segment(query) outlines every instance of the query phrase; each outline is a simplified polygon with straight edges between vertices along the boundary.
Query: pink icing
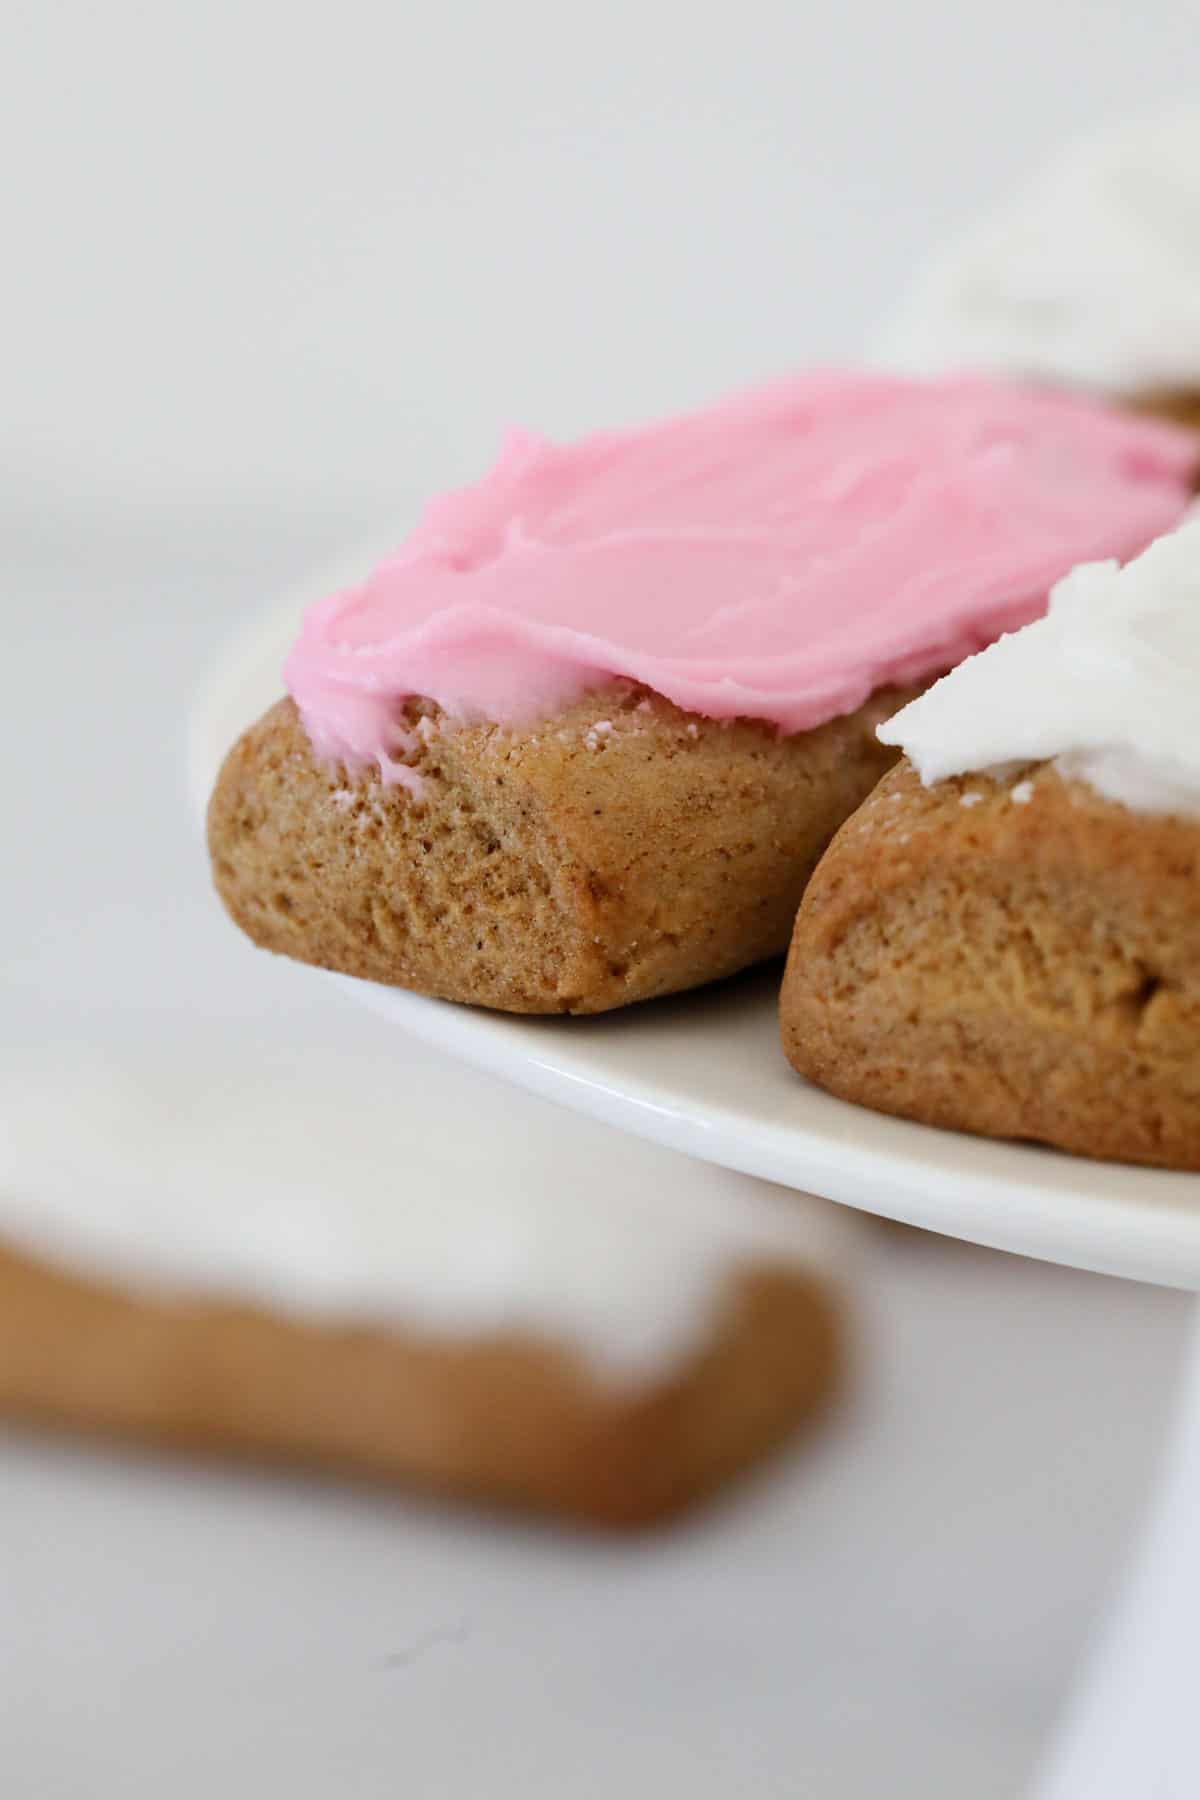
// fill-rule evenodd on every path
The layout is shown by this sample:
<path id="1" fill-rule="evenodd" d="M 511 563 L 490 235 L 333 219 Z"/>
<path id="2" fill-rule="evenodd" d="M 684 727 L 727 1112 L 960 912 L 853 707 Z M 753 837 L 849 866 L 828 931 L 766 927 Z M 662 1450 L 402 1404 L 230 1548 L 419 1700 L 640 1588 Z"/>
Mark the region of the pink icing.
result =
<path id="1" fill-rule="evenodd" d="M 1050 586 L 1079 561 L 1131 557 L 1183 515 L 1198 457 L 1190 434 L 1077 399 L 964 378 L 920 383 L 877 374 L 811 373 L 650 428 L 597 434 L 565 447 L 513 432 L 486 478 L 431 502 L 404 546 L 361 585 L 312 606 L 283 671 L 318 756 L 379 765 L 385 779 L 415 785 L 401 758 L 413 745 L 396 718 L 405 698 L 426 696 L 456 720 L 521 724 L 552 713 L 611 676 L 630 677 L 692 712 L 718 719 L 748 716 L 797 732 L 859 707 L 877 686 L 935 673 L 1044 611 Z"/>

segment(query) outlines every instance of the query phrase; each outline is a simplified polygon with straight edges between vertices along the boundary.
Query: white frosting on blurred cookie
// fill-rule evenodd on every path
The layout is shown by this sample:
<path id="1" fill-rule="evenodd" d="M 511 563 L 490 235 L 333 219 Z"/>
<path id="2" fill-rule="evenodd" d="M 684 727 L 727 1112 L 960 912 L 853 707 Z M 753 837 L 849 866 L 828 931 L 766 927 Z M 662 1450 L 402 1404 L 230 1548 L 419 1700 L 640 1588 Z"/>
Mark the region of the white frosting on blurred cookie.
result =
<path id="1" fill-rule="evenodd" d="M 1071 146 L 1008 205 L 944 250 L 917 279 L 877 341 L 877 361 L 911 372 L 971 369 L 1125 395 L 1156 389 L 1200 387 L 1200 112 L 1181 112 L 1119 129 Z"/>
<path id="2" fill-rule="evenodd" d="M 607 1378 L 637 1384 L 691 1356 L 714 1333 L 732 1272 L 760 1259 L 829 1267 L 846 1232 L 837 1208 L 648 1145 L 410 1051 L 391 1060 L 301 1056 L 269 1066 L 236 1052 L 224 1059 L 146 1055 L 119 1068 L 94 1049 L 31 1064 L 7 1055 L 0 1067 L 0 1242 L 90 1277 L 145 1291 L 205 1294 L 302 1314 L 468 1337 L 513 1330 L 573 1347 Z"/>
<path id="3" fill-rule="evenodd" d="M 882 741 L 902 747 L 926 785 L 954 775 L 1053 758 L 1062 773 L 1137 811 L 1200 815 L 1200 518 L 1194 517 L 1122 569 L 1114 561 L 1082 565 L 1056 585 L 1046 617 L 1006 637 L 969 659 L 878 729 Z"/>

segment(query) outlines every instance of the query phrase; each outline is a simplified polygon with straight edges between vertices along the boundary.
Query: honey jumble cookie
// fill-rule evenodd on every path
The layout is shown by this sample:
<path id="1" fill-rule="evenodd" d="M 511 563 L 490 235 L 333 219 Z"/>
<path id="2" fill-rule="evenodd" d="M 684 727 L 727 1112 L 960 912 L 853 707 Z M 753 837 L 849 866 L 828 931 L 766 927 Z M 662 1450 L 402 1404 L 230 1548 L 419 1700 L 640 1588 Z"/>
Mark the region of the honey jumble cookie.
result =
<path id="1" fill-rule="evenodd" d="M 1122 125 L 1068 145 L 994 216 L 973 223 L 960 240 L 942 249 L 918 275 L 879 335 L 880 360 L 910 371 L 974 370 L 1088 392 L 1200 430 L 1200 111 L 1185 109 Z"/>
<path id="2" fill-rule="evenodd" d="M 433 503 L 406 544 L 361 585 L 310 608 L 284 671 L 289 694 L 231 749 L 211 799 L 208 834 L 216 886 L 233 919 L 257 944 L 308 963 L 458 1001 L 522 1012 L 596 1012 L 709 982 L 785 950 L 802 888 L 830 837 L 896 757 L 874 726 L 931 678 L 1001 632 L 1042 613 L 1051 584 L 1081 557 L 1134 554 L 1185 510 L 1199 450 L 1189 435 L 1080 401 L 973 381 L 922 382 L 821 371 L 686 418 L 560 447 L 518 436 L 485 480 Z"/>
<path id="3" fill-rule="evenodd" d="M 1087 1156 L 1200 1170 L 1200 525 L 1198 521 L 1163 539 L 1123 571 L 1111 563 L 1081 567 L 1056 588 L 1048 616 L 972 658 L 880 729 L 906 756 L 838 834 L 815 874 L 798 914 L 780 1003 L 784 1047 L 795 1069 L 843 1098 L 930 1124 L 997 1136 L 1035 1139 Z"/>
<path id="4" fill-rule="evenodd" d="M 601 1525 L 631 1527 L 670 1517 L 722 1487 L 815 1417 L 837 1389 L 844 1361 L 842 1278 L 848 1240 L 837 1209 L 649 1147 L 442 1066 L 424 1075 L 417 1052 L 388 1065 L 316 1056 L 264 1068 L 246 1056 L 215 1064 L 165 1055 L 131 1069 L 63 1052 L 49 1065 L 0 1068 L 0 1416 L 177 1449 L 304 1466 Z"/>

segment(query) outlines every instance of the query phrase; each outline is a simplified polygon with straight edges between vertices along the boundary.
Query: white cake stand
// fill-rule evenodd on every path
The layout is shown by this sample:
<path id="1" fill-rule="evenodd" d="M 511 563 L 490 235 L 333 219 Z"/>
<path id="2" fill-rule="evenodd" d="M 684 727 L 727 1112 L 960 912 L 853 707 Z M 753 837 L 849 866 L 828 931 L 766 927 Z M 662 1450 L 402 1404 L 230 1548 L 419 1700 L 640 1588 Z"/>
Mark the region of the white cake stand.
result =
<path id="1" fill-rule="evenodd" d="M 519 1019 L 441 1003 L 341 977 L 330 978 L 409 1034 L 534 1092 L 674 1149 L 858 1208 L 993 1247 L 1120 1277 L 1200 1291 L 1200 1176 L 1121 1167 L 927 1129 L 853 1108 L 805 1084 L 787 1068 L 778 1045 L 775 1011 L 778 972 L 768 971 L 697 995 L 592 1019 Z M 1195 1800 L 1200 1793 L 1200 1755 L 1191 1728 L 1192 1674 L 1200 1600 L 1200 1329 L 1196 1328 L 1168 1463 L 1126 1585 L 1033 1791 L 1034 1800 Z M 194 796 L 202 805 L 224 748 L 280 692 L 279 667 L 303 604 L 370 564 L 370 546 L 322 576 L 253 626 L 197 700 L 190 723 L 189 764 Z"/>

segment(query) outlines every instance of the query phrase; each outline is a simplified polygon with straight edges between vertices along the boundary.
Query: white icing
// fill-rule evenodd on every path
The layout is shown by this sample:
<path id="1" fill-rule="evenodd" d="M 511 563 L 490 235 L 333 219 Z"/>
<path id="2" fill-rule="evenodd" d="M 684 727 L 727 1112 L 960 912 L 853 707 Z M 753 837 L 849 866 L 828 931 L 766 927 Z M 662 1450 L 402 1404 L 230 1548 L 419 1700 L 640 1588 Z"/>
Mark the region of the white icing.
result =
<path id="1" fill-rule="evenodd" d="M 1055 586 L 1046 617 L 1004 638 L 962 664 L 878 729 L 882 741 L 902 748 L 927 785 L 952 775 L 1056 758 L 1061 772 L 1138 811 L 1200 815 L 1200 517 L 1194 517 L 1122 569 L 1114 561 L 1082 565 Z M 1011 798 L 1028 802 L 1032 792 L 1021 782 Z"/>
<path id="2" fill-rule="evenodd" d="M 512 1091 L 420 1059 L 304 1058 L 267 1068 L 244 1057 L 182 1063 L 146 1057 L 141 1066 L 117 1068 L 95 1051 L 57 1056 L 52 1064 L 0 1066 L 0 1238 L 44 1260 L 142 1292 L 182 1291 L 239 1299 L 300 1315 L 402 1326 L 461 1338 L 517 1329 L 575 1349 L 606 1379 L 634 1384 L 655 1378 L 693 1353 L 712 1332 L 733 1270 L 759 1257 L 829 1267 L 846 1230 L 835 1208 L 638 1142 Z"/>
<path id="3" fill-rule="evenodd" d="M 1122 394 L 1173 386 L 1200 387 L 1200 112 L 1183 112 L 1122 128 L 1071 146 L 1010 204 L 943 251 L 919 277 L 877 343 L 879 360 L 910 372 L 973 369 Z"/>

